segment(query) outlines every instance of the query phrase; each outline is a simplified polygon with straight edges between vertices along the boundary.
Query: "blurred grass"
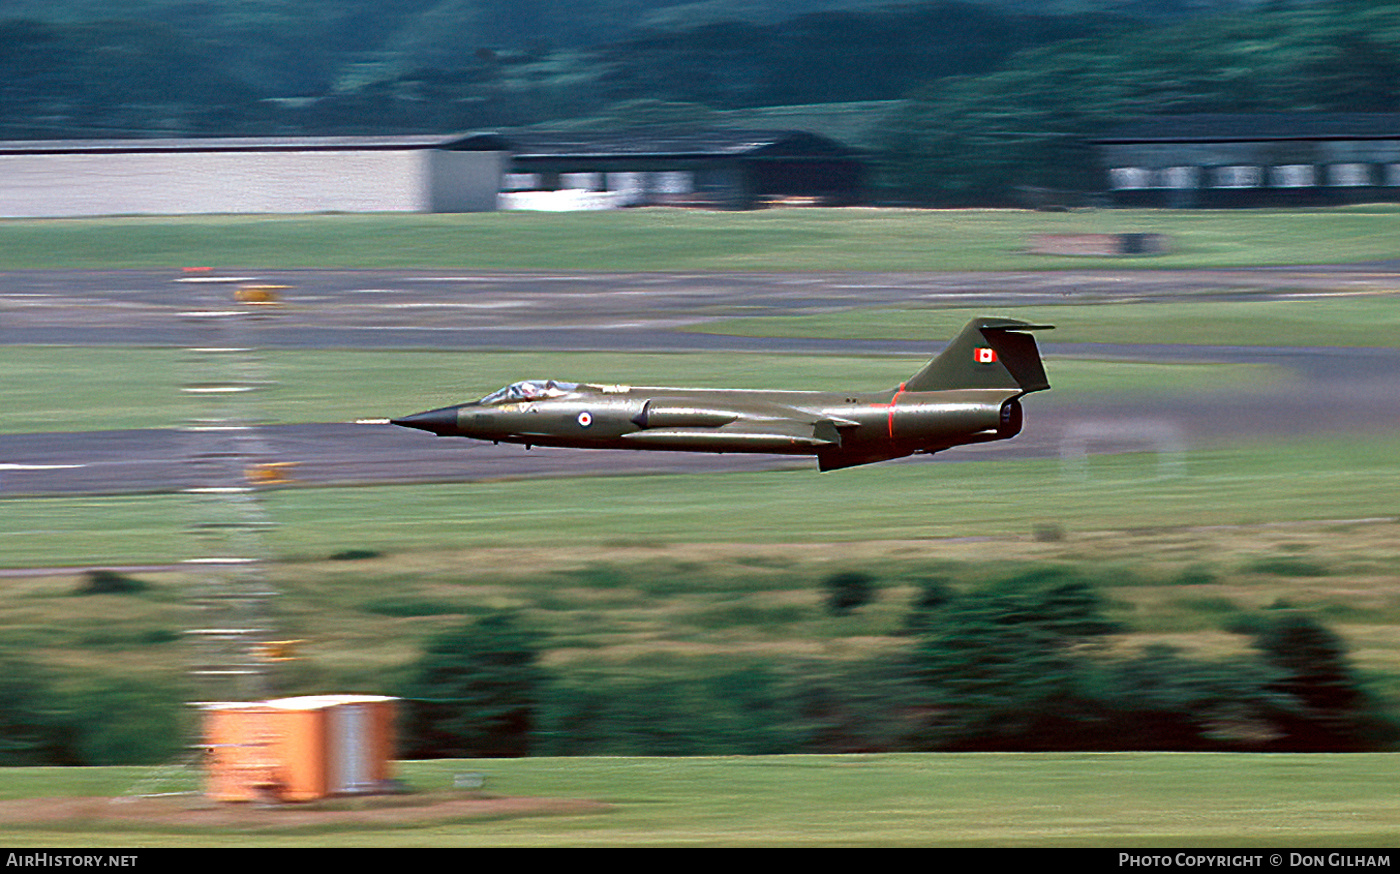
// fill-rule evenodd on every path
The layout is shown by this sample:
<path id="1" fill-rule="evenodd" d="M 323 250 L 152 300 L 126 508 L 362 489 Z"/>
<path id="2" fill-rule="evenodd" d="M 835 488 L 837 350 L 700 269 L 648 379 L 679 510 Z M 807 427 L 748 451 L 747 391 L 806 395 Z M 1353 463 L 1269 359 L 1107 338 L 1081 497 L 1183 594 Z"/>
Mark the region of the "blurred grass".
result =
<path id="1" fill-rule="evenodd" d="M 792 209 L 734 212 L 658 209 L 579 213 L 498 213 L 455 215 L 184 216 L 0 221 L 0 270 L 192 267 L 454 268 L 488 270 L 651 271 L 895 271 L 1214 267 L 1341 263 L 1400 257 L 1400 208 L 1390 204 L 1318 210 L 1097 210 L 1055 213 L 1006 210 Z M 1040 256 L 1025 252 L 1031 235 L 1041 233 L 1125 233 L 1167 233 L 1173 250 L 1162 256 L 1122 258 Z"/>
<path id="2" fill-rule="evenodd" d="M 1105 600 L 1107 615 L 1126 629 L 1111 645 L 1125 655 L 1149 644 L 1165 644 L 1206 660 L 1246 656 L 1250 638 L 1228 630 L 1234 621 L 1284 606 L 1318 615 L 1348 641 L 1371 689 L 1382 698 L 1400 693 L 1400 598 L 1394 591 L 1392 570 L 1397 521 L 1388 522 L 1144 527 L 1084 531 L 1070 525 L 1060 541 L 1037 541 L 1024 532 L 937 539 L 704 542 L 574 538 L 566 528 L 544 528 L 518 537 L 510 526 L 470 547 L 446 538 L 436 548 L 406 549 L 350 562 L 307 553 L 265 567 L 279 593 L 274 621 L 280 634 L 303 640 L 298 660 L 278 666 L 278 689 L 287 695 L 340 691 L 393 693 L 427 637 L 496 610 L 514 611 L 546 640 L 542 663 L 561 682 L 695 683 L 737 669 L 807 671 L 860 659 L 889 660 L 906 648 L 909 613 L 930 578 L 961 590 L 1051 567 L 1090 582 Z M 127 571 L 145 586 L 135 594 L 77 595 L 85 580 L 80 571 L 58 569 L 5 577 L 0 629 L 5 651 L 43 662 L 96 688 L 123 678 L 179 686 L 188 655 L 179 633 L 192 620 L 182 597 L 194 581 L 180 570 Z M 823 580 L 842 570 L 858 570 L 874 578 L 873 600 L 849 616 L 833 616 L 825 606 Z M 1266 562 L 1271 556 L 1307 557 L 1302 576 Z M 320 531 L 341 535 L 344 517 L 331 512 Z M 366 488 L 366 510 L 394 513 Z M 167 545 L 182 542 L 177 518 L 165 532 Z"/>
<path id="3" fill-rule="evenodd" d="M 1277 598 L 1332 606 L 1350 638 L 1367 641 L 1358 661 L 1395 673 L 1393 555 L 1339 525 L 1318 534 L 1330 551 L 1305 558 L 1332 575 L 1284 580 L 1256 547 L 1182 543 L 1184 527 L 1395 515 L 1397 436 L 1382 434 L 1200 449 L 1183 455 L 1185 476 L 1156 480 L 1156 458 L 1092 459 L 1084 479 L 1051 461 L 890 464 L 820 476 L 813 471 L 276 491 L 265 497 L 281 528 L 269 536 L 286 589 L 278 627 L 315 630 L 310 659 L 289 668 L 292 683 L 375 681 L 409 660 L 420 637 L 464 612 L 508 605 L 557 614 L 550 628 L 568 658 L 655 660 L 655 647 L 709 651 L 804 647 L 814 631 L 833 654 L 878 646 L 900 619 L 912 585 L 893 540 L 924 541 L 942 556 L 1015 549 L 1094 563 L 1193 567 L 1192 594 L 1150 578 L 1111 592 L 1119 606 L 1159 632 L 1200 637 L 1235 603 L 1248 610 Z M 1394 846 L 1394 756 L 925 756 L 407 762 L 403 774 L 415 789 L 442 791 L 461 770 L 486 771 L 491 793 L 596 798 L 617 806 L 609 814 L 273 832 L 78 823 L 49 828 L 0 825 L 15 845 L 577 845 L 1073 844 Z M 1386 207 L 1295 213 L 1031 213 L 827 211 L 709 214 L 662 211 L 583 216 L 355 216 L 0 222 L 0 268 L 135 266 L 459 266 L 482 269 L 906 270 L 1206 266 L 1395 258 L 1399 210 Z M 800 356 L 361 352 L 269 352 L 276 389 L 262 400 L 273 421 L 332 421 L 405 412 L 471 398 L 521 376 L 757 387 L 887 387 L 921 360 Z M 0 399 L 10 431 L 170 426 L 187 415 L 177 393 L 181 363 L 170 350 L 40 349 L 0 348 Z M 1394 346 L 1394 316 L 1384 302 L 1312 302 L 1237 311 L 1227 305 L 1064 308 L 1047 317 L 1063 327 L 1046 339 L 1065 342 L 1207 342 Z M 190 506 L 174 495 L 0 501 L 0 567 L 174 561 L 187 555 Z M 179 659 L 142 635 L 177 628 L 178 584 L 166 579 L 147 594 L 74 599 L 52 581 L 6 580 L 5 640 L 81 670 L 177 671 Z M 1057 393 L 1200 391 L 1209 385 L 1271 379 L 1266 368 L 1051 361 Z M 1177 252 L 1147 259 L 1050 259 L 1021 253 L 1030 232 L 1168 232 Z M 815 610 L 813 567 L 860 561 L 880 573 L 901 569 L 871 609 L 841 628 Z M 120 794 L 148 769 L 0 769 L 0 798 Z M 889 336 L 890 313 L 864 311 L 798 325 L 804 336 Z M 909 339 L 946 340 L 949 312 L 898 312 Z M 1065 543 L 1029 544 L 1029 531 L 1046 522 L 1065 526 Z M 320 561 L 347 548 L 384 552 L 362 563 Z M 648 553 L 694 542 L 689 566 Z M 1111 528 L 1112 551 L 1077 536 Z M 758 553 L 725 565 L 738 544 L 757 544 Z M 1151 612 L 1153 596 L 1171 603 L 1171 616 Z M 525 586 L 510 574 L 548 568 Z M 607 564 L 620 551 L 636 569 Z M 1358 344 L 1357 327 L 1378 326 Z"/>
<path id="4" fill-rule="evenodd" d="M 291 488 L 267 492 L 266 507 L 281 526 L 267 541 L 280 556 L 323 558 L 350 547 L 390 552 L 548 544 L 552 549 L 617 541 L 782 543 L 936 538 L 1027 533 L 1042 522 L 1083 529 L 1276 522 L 1395 516 L 1394 495 L 1400 494 L 1399 434 L 1303 439 L 1195 450 L 1171 456 L 1186 473 L 1163 479 L 1154 458 L 1127 456 L 1092 460 L 1085 473 L 1053 461 L 957 461 L 952 455 L 819 475 L 813 470 L 627 478 L 605 477 L 349 488 Z M 192 511 L 179 496 L 133 496 L 4 500 L 7 526 L 0 534 L 0 567 L 166 561 L 184 557 L 180 532 Z"/>
<path id="5" fill-rule="evenodd" d="M 1164 303 L 1036 305 L 1030 318 L 1055 325 L 1055 332 L 1040 335 L 1044 343 L 1168 344 L 1242 346 L 1319 347 L 1400 347 L 1400 284 L 1369 297 L 1251 301 L 1179 301 Z M 815 315 L 763 317 L 719 320 L 688 328 L 691 332 L 764 337 L 848 338 L 919 341 L 946 335 L 948 326 L 994 311 L 1014 317 L 1027 318 L 1026 310 L 982 307 L 945 309 L 865 308 Z"/>
<path id="6" fill-rule="evenodd" d="M 1218 847 L 1225 846 L 1392 847 L 1400 833 L 1400 804 L 1393 790 L 1397 764 L 1394 755 L 1202 755 L 1164 754 L 907 754 L 891 755 L 449 760 L 401 763 L 401 777 L 418 792 L 449 792 L 454 773 L 481 772 L 488 796 L 594 800 L 610 806 L 595 813 L 509 815 L 434 821 L 430 816 L 386 826 L 356 823 L 279 827 L 277 810 L 264 811 L 255 826 L 214 828 L 86 819 L 41 827 L 12 823 L 0 826 L 0 834 L 15 846 L 201 846 L 735 846 L 1025 846 Z M 0 797 L 8 799 L 79 795 L 121 795 L 150 770 L 137 768 L 69 769 L 0 769 Z M 175 782 L 190 786 L 188 771 Z"/>
<path id="7" fill-rule="evenodd" d="M 540 377 L 628 384 L 819 390 L 880 389 L 891 388 L 923 365 L 925 357 L 720 353 L 541 353 L 399 350 L 265 350 L 259 355 L 272 388 L 242 402 L 243 408 L 271 423 L 336 422 L 404 414 L 479 398 L 500 386 L 524 378 Z M 0 406 L 7 414 L 0 432 L 17 433 L 175 427 L 188 421 L 198 408 L 180 393 L 181 377 L 193 369 L 176 350 L 135 348 L 0 346 Z M 1253 366 L 1052 360 L 1048 366 L 1057 391 L 1079 395 L 1107 392 L 1161 393 L 1266 385 L 1274 375 L 1268 368 Z"/>
<path id="8" fill-rule="evenodd" d="M 819 476 L 813 470 L 686 477 L 638 477 L 625 481 L 581 478 L 540 483 L 505 482 L 363 490 L 285 490 L 270 496 L 269 509 L 285 522 L 285 554 L 305 554 L 314 542 L 304 538 L 312 520 L 342 520 L 344 542 L 395 550 L 434 544 L 468 547 L 546 538 L 560 545 L 629 537 L 702 542 L 817 542 L 942 537 L 1029 532 L 1036 522 L 1062 521 L 1084 529 L 1150 525 L 1233 524 L 1292 519 L 1331 519 L 1394 515 L 1393 495 L 1400 494 L 1400 469 L 1391 462 L 1400 446 L 1400 435 L 1301 440 L 1184 453 L 1185 476 L 1163 480 L 1150 476 L 1120 479 L 1094 468 L 1087 479 L 1065 474 L 1058 461 L 959 462 L 955 460 L 886 464 Z"/>

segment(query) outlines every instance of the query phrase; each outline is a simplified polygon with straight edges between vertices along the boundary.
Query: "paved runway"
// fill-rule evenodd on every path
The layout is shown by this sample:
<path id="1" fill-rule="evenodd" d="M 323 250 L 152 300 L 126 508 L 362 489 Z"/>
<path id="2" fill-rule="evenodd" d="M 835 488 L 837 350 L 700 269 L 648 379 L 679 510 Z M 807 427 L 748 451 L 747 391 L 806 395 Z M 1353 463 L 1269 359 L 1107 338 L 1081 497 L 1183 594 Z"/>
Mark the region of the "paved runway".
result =
<path id="1" fill-rule="evenodd" d="M 441 438 L 392 426 L 327 423 L 271 426 L 257 429 L 251 460 L 294 463 L 286 472 L 294 485 L 342 485 L 372 483 L 462 482 L 569 475 L 724 472 L 792 468 L 815 468 L 815 460 L 761 455 L 719 455 L 661 452 L 593 451 L 497 445 L 457 438 Z M 1306 398 L 1286 387 L 1238 399 L 1221 396 L 1173 400 L 1168 406 L 1140 397 L 1111 403 L 1077 404 L 1056 400 L 1051 392 L 1026 399 L 1026 430 L 1012 441 L 950 450 L 937 456 L 939 463 L 998 458 L 1072 458 L 1076 452 L 1173 451 L 1238 438 L 1295 436 L 1302 431 L 1393 431 L 1400 423 L 1392 384 L 1389 399 L 1382 402 L 1368 389 L 1311 392 Z M 0 435 L 0 496 L 102 494 L 169 491 L 212 483 L 190 459 L 201 452 L 201 435 L 173 430 L 136 430 L 38 434 Z M 888 463 L 930 463 L 926 457 Z"/>
<path id="2" fill-rule="evenodd" d="M 1385 264 L 1347 270 L 1337 268 L 1159 271 L 1059 271 L 1028 273 L 850 274 L 467 274 L 432 271 L 23 271 L 0 274 L 0 343 L 186 346 L 206 341 L 208 321 L 181 315 L 195 310 L 227 308 L 239 284 L 279 285 L 285 303 L 255 327 L 259 344 L 278 347 L 688 350 L 735 347 L 739 340 L 717 340 L 677 329 L 725 318 L 826 313 L 854 307 L 1031 305 L 1180 299 L 1261 299 L 1309 294 L 1393 292 L 1400 281 L 1400 265 Z M 745 338 L 749 348 L 775 349 L 774 340 Z"/>
<path id="3" fill-rule="evenodd" d="M 223 332 L 255 332 L 257 345 L 284 347 L 804 351 L 837 354 L 930 354 L 937 343 L 753 338 L 683 332 L 683 327 L 739 316 L 797 315 L 871 306 L 954 306 L 1234 298 L 1393 291 L 1400 282 L 1400 264 L 1348 269 L 915 274 L 710 274 L 469 275 L 423 271 L 203 271 L 23 272 L 0 275 L 0 344 L 189 346 L 210 342 L 209 319 L 190 314 L 227 309 L 239 285 L 282 286 L 283 307 L 267 308 L 268 317 Z M 1397 425 L 1400 355 L 1387 349 L 1132 346 L 1042 343 L 1047 355 L 1155 361 L 1203 360 L 1272 363 L 1293 372 L 1290 384 L 1240 399 L 1213 396 L 1173 400 L 1170 410 L 1142 397 L 1078 407 L 1049 392 L 1026 400 L 1027 430 L 1012 442 L 952 450 L 938 458 L 1031 457 L 1178 446 L 1247 434 L 1295 433 L 1301 429 L 1392 429 Z M 325 423 L 262 428 L 254 435 L 260 459 L 295 462 L 292 479 L 307 484 L 450 481 L 580 474 L 750 470 L 815 465 L 811 460 L 753 456 L 534 449 L 445 439 L 392 427 Z M 167 491 L 198 483 L 197 436 L 175 431 L 121 431 L 0 436 L 0 496 Z"/>

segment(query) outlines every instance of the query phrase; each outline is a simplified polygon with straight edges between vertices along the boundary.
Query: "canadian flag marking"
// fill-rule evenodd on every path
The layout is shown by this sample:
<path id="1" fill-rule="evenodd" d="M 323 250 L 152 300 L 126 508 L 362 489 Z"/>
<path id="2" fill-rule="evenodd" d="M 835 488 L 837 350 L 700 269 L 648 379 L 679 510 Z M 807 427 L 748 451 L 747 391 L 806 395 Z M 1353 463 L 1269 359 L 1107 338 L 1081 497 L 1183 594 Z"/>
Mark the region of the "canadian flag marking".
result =
<path id="1" fill-rule="evenodd" d="M 975 359 L 978 364 L 991 364 L 997 362 L 997 356 L 995 350 L 989 347 L 978 347 L 975 351 Z"/>

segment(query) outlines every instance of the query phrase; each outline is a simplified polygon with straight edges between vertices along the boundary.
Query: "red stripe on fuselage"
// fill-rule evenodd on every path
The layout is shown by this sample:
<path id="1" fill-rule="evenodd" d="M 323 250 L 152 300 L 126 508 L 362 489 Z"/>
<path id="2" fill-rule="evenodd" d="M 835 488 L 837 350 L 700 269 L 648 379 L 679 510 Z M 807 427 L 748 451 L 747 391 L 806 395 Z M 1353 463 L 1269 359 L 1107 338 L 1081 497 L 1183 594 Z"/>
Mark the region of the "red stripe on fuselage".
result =
<path id="1" fill-rule="evenodd" d="M 888 406 L 888 435 L 890 440 L 894 441 L 894 426 L 895 408 L 899 395 L 904 392 L 906 383 L 901 383 L 897 389 Z"/>

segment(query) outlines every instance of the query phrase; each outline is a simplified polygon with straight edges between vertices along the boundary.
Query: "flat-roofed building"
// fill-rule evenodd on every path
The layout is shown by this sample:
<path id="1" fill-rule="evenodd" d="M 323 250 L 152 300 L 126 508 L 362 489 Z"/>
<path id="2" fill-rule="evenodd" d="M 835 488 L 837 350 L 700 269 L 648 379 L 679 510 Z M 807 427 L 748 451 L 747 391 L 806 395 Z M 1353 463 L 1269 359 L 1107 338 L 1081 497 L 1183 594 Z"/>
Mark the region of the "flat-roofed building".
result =
<path id="1" fill-rule="evenodd" d="M 480 134 L 460 140 L 453 148 L 476 148 L 508 155 L 502 208 L 568 209 L 661 204 L 746 208 L 777 202 L 843 205 L 862 201 L 865 170 L 857 152 L 831 139 L 800 131 L 742 131 L 671 132 L 645 131 L 600 133 L 530 133 Z"/>
<path id="2" fill-rule="evenodd" d="M 1115 205 L 1198 207 L 1320 205 L 1400 200 L 1400 114 L 1353 114 L 1291 113 L 1287 114 L 1205 114 L 1152 117 L 1107 133 L 1094 140 L 1106 171 L 1108 192 Z"/>
<path id="3" fill-rule="evenodd" d="M 0 217 L 60 217 L 145 214 L 365 212 L 459 212 L 495 210 L 504 157 L 486 150 L 454 148 L 460 137 L 414 136 L 406 137 L 317 137 L 156 139 L 0 142 Z"/>

